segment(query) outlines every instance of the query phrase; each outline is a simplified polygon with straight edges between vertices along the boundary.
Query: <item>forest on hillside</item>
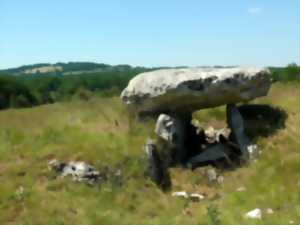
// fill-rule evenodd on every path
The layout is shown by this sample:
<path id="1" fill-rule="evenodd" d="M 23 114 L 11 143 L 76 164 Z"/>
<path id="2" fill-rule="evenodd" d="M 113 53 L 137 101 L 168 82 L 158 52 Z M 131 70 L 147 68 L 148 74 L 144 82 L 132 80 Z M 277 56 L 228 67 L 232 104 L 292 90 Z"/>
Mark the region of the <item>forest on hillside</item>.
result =
<path id="1" fill-rule="evenodd" d="M 116 68 L 111 68 L 104 71 L 94 72 L 88 71 L 73 75 L 63 75 L 59 72 L 28 74 L 13 75 L 8 73 L 8 71 L 3 72 L 0 75 L 0 109 L 26 107 L 43 104 L 52 103 L 59 101 L 67 101 L 73 98 L 79 98 L 87 101 L 92 95 L 97 94 L 103 96 L 110 96 L 120 94 L 121 89 L 125 88 L 131 78 L 142 72 L 149 71 L 150 69 L 135 67 L 127 67 L 123 66 L 121 70 L 119 66 Z M 88 68 L 80 68 L 82 71 Z"/>
<path id="2" fill-rule="evenodd" d="M 61 70 L 41 74 L 38 70 L 33 73 L 27 73 L 37 67 L 48 66 L 54 66 L 49 64 L 38 64 L 29 66 L 25 66 L 14 69 L 2 70 L 0 73 L 0 109 L 11 108 L 28 107 L 60 101 L 67 101 L 76 98 L 84 100 L 88 100 L 94 95 L 108 96 L 119 95 L 122 89 L 126 87 L 130 79 L 142 72 L 153 70 L 153 68 L 133 67 L 126 65 L 112 66 L 104 64 L 86 63 L 56 63 L 55 66 L 61 68 Z M 300 81 L 300 68 L 297 64 L 293 63 L 284 68 L 270 67 L 272 74 L 273 82 L 279 82 Z M 25 75 L 24 71 L 27 71 Z"/>

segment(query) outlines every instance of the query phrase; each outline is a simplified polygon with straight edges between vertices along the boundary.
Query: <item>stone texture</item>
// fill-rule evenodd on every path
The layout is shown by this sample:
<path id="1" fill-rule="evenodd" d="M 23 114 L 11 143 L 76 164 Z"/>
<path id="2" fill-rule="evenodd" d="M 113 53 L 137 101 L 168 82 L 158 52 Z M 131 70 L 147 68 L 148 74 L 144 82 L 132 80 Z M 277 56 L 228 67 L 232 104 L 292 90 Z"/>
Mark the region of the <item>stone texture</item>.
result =
<path id="1" fill-rule="evenodd" d="M 231 151 L 231 149 L 227 146 L 223 144 L 219 143 L 208 147 L 201 153 L 189 159 L 188 163 L 193 167 L 193 166 L 204 162 L 215 161 L 221 159 L 226 159 L 230 164 L 230 160 L 228 156 L 228 155 Z"/>
<path id="2" fill-rule="evenodd" d="M 177 134 L 181 132 L 181 127 L 179 121 L 175 120 L 177 119 L 166 114 L 160 114 L 157 120 L 155 128 L 155 133 L 160 137 L 166 141 L 172 144 L 174 144 L 179 141 L 177 140 L 176 140 L 179 135 Z"/>
<path id="3" fill-rule="evenodd" d="M 185 146 L 186 130 L 186 125 L 184 120 L 177 116 L 172 116 L 165 114 L 160 114 L 156 123 L 155 132 L 157 135 L 169 143 L 171 148 L 174 148 L 176 152 L 175 155 L 176 161 L 179 161 L 184 158 L 185 151 L 184 144 Z"/>
<path id="4" fill-rule="evenodd" d="M 231 131 L 227 128 L 219 129 L 215 129 L 211 126 L 208 127 L 208 128 L 204 130 L 205 138 L 206 136 L 206 141 L 209 143 L 213 143 L 220 142 L 221 136 L 222 136 L 226 139 L 228 139 L 230 132 Z"/>
<path id="5" fill-rule="evenodd" d="M 247 136 L 245 132 L 244 122 L 242 117 L 239 111 L 235 105 L 233 104 L 229 104 L 231 105 L 227 105 L 226 111 L 227 115 L 227 121 L 228 125 L 230 128 L 233 135 L 234 140 L 238 145 L 241 151 L 244 158 L 245 159 L 249 159 L 250 155 L 250 153 L 253 154 L 252 152 L 253 148 L 249 138 Z"/>
<path id="6" fill-rule="evenodd" d="M 67 163 L 60 163 L 58 160 L 54 159 L 55 160 L 51 160 L 48 164 L 48 168 L 57 172 L 61 173 L 61 177 L 70 176 L 72 177 L 74 181 L 85 181 L 91 184 L 95 183 L 96 181 L 103 180 L 104 178 L 100 173 L 100 172 L 94 169 L 94 167 L 86 163 L 81 161 L 77 162 L 72 161 Z"/>
<path id="7" fill-rule="evenodd" d="M 156 146 L 153 140 L 149 138 L 146 143 L 144 147 L 144 150 L 146 154 L 147 160 L 147 173 L 151 180 L 157 184 L 159 185 L 162 183 L 164 176 L 163 166 Z"/>
<path id="8" fill-rule="evenodd" d="M 174 152 L 175 160 L 178 164 L 178 162 L 183 162 L 186 158 L 186 152 L 187 154 L 186 145 L 188 141 L 187 142 L 187 137 L 189 133 L 190 123 L 190 116 L 186 117 L 172 114 L 173 115 L 164 114 L 160 114 L 157 120 L 155 128 L 155 133 L 169 144 L 170 148 L 172 148 Z"/>
<path id="9" fill-rule="evenodd" d="M 246 213 L 245 216 L 246 218 L 257 219 L 261 219 L 262 217 L 262 213 L 261 209 L 257 208 L 255 209 L 254 209 Z"/>
<path id="10" fill-rule="evenodd" d="M 187 112 L 192 112 L 196 110 L 227 104 L 247 101 L 267 94 L 271 84 L 270 73 L 267 69 L 253 68 L 227 68 L 223 69 L 207 68 L 188 68 L 184 69 L 166 69 L 143 73 L 132 79 L 122 93 L 121 97 L 124 103 L 131 109 L 140 113 Z"/>

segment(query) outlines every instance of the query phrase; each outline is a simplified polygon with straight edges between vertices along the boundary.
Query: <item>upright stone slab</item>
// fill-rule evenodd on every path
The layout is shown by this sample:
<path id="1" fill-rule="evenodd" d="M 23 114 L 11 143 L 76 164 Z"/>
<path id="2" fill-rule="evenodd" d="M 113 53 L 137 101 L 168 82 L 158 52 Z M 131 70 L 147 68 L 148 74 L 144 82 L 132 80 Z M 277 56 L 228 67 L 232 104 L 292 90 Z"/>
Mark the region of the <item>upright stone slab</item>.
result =
<path id="1" fill-rule="evenodd" d="M 227 121 L 228 125 L 230 128 L 236 143 L 238 144 L 244 158 L 247 159 L 249 158 L 249 154 L 248 147 L 251 146 L 251 143 L 245 132 L 244 122 L 242 117 L 239 111 L 235 105 L 234 104 L 230 104 L 226 106 Z"/>
<path id="2" fill-rule="evenodd" d="M 185 161 L 187 152 L 185 146 L 186 148 L 187 140 L 187 135 L 189 132 L 188 128 L 189 129 L 191 117 L 189 116 L 179 115 L 169 114 L 171 115 L 165 114 L 160 114 L 158 118 L 156 123 L 155 130 L 156 134 L 164 140 L 169 143 L 171 148 L 173 149 L 175 157 L 175 161 L 178 163 Z"/>
<path id="3" fill-rule="evenodd" d="M 163 168 L 159 154 L 157 150 L 157 148 L 153 141 L 154 140 L 148 139 L 144 147 L 144 150 L 146 154 L 147 160 L 147 168 L 146 170 L 149 177 L 150 177 L 152 181 L 159 185 L 161 184 L 163 179 L 164 173 L 164 168 Z"/>

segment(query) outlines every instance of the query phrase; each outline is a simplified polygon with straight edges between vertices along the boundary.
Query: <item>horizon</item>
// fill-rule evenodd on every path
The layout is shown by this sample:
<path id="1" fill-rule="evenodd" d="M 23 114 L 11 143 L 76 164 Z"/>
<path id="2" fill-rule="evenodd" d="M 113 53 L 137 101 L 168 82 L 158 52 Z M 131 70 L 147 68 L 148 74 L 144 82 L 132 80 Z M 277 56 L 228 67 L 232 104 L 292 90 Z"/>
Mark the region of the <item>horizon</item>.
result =
<path id="1" fill-rule="evenodd" d="M 0 69 L 16 68 L 25 65 L 40 63 L 75 62 L 91 62 L 115 65 L 125 64 L 133 66 L 149 67 L 202 66 L 230 66 L 234 65 L 268 67 L 272 66 L 281 67 L 293 62 L 300 65 L 300 27 L 298 23 L 300 19 L 300 2 L 295 0 L 283 2 L 273 2 L 269 0 L 259 1 L 246 1 L 230 3 L 226 2 L 200 2 L 192 0 L 187 2 L 173 1 L 154 1 L 142 3 L 136 0 L 132 0 L 125 3 L 120 1 L 100 2 L 93 0 L 82 2 L 71 2 L 54 0 L 50 2 L 42 2 L 31 0 L 22 3 L 15 0 L 1 0 L 0 5 L 3 13 L 0 17 L 1 33 L 0 40 Z"/>
<path id="2" fill-rule="evenodd" d="M 18 65 L 13 67 L 5 68 L 0 68 L 0 71 L 4 71 L 7 70 L 20 68 L 26 66 L 35 66 L 44 64 L 48 64 L 52 66 L 60 63 L 64 64 L 73 63 L 88 63 L 103 64 L 111 66 L 128 66 L 135 67 L 154 68 L 166 68 L 168 67 L 173 68 L 177 67 L 196 68 L 205 68 L 222 67 L 226 68 L 227 67 L 249 67 L 251 66 L 235 65 L 199 65 L 189 66 L 185 65 L 171 66 L 163 66 L 165 65 L 157 66 L 145 66 L 141 65 L 121 64 L 112 64 L 100 62 L 86 61 L 69 61 L 65 62 L 61 61 L 59 61 L 52 63 L 44 62 L 40 62 L 29 64 Z M 268 66 L 254 66 L 252 67 L 265 68 L 283 68 L 289 65 L 288 63 L 287 65 L 277 66 L 270 65 Z M 294 63 L 296 62 L 292 62 L 290 64 Z"/>

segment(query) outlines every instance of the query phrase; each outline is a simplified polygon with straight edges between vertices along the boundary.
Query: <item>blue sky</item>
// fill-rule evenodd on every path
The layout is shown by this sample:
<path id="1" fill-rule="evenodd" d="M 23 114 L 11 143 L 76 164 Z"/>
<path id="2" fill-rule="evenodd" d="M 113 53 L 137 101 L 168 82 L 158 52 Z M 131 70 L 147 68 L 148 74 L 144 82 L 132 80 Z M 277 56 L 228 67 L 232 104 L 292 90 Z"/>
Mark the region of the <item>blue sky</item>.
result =
<path id="1" fill-rule="evenodd" d="M 300 64 L 300 0 L 270 0 L 252 1 L 234 0 L 221 1 L 213 0 L 209 1 L 193 0 L 102 0 L 0 0 L 0 69 L 34 63 L 47 62 L 87 61 L 102 62 L 112 64 L 126 64 L 146 66 L 175 66 L 186 65 L 190 66 L 213 65 L 255 65 L 259 66 L 284 65 L 293 62 Z"/>

